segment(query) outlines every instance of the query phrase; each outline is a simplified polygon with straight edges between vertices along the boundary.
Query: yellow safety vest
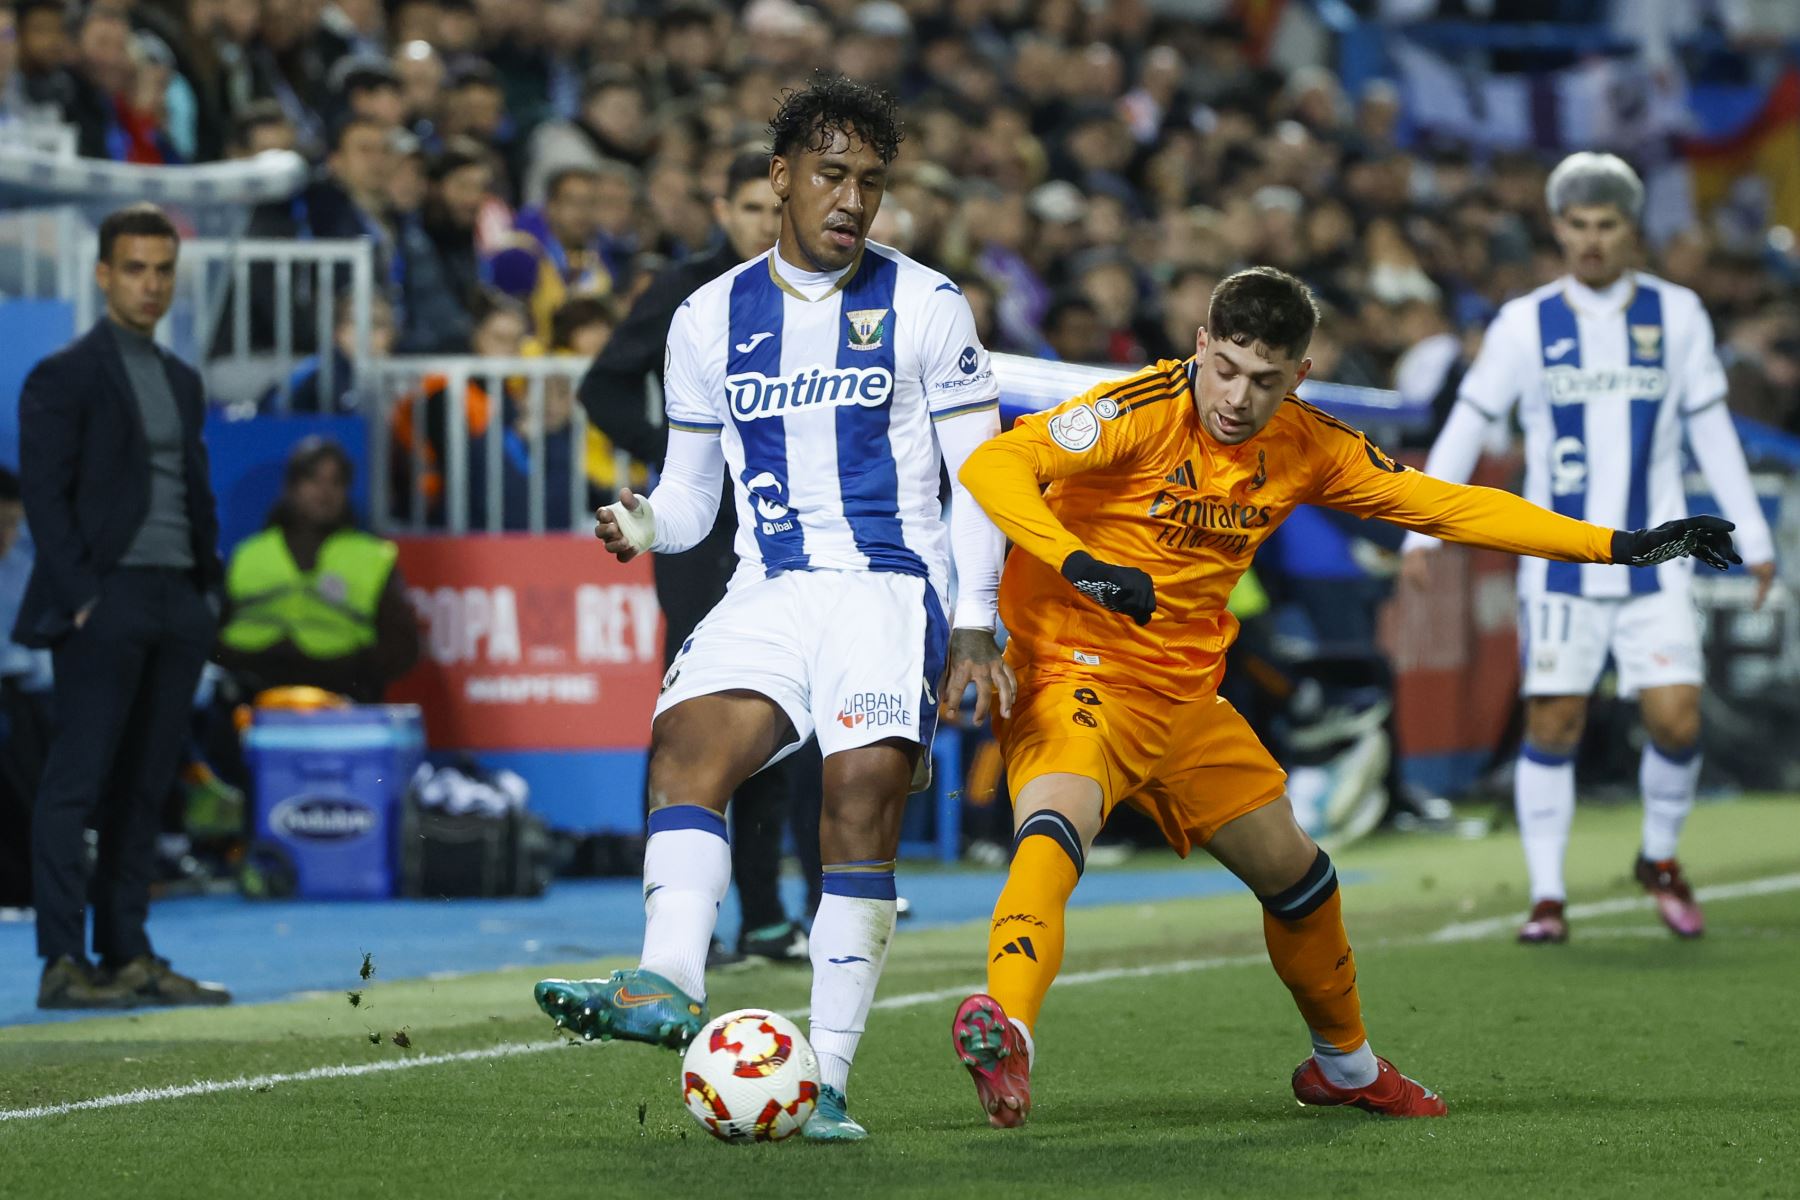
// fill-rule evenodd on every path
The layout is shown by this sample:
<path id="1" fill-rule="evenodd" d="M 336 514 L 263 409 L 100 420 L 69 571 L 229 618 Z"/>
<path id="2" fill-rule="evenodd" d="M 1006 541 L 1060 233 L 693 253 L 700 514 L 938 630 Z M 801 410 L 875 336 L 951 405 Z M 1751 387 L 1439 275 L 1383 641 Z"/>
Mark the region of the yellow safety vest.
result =
<path id="1" fill-rule="evenodd" d="M 1270 608 L 1270 600 L 1253 569 L 1247 568 L 1236 583 L 1227 601 L 1227 611 L 1242 621 L 1259 616 Z"/>
<path id="2" fill-rule="evenodd" d="M 253 654 L 286 639 L 309 657 L 324 659 L 340 657 L 375 644 L 375 613 L 398 553 L 394 543 L 354 530 L 335 532 L 321 546 L 315 567 L 309 572 L 300 571 L 279 528 L 271 527 L 243 542 L 232 556 L 225 581 L 233 615 L 220 637 L 226 646 Z"/>

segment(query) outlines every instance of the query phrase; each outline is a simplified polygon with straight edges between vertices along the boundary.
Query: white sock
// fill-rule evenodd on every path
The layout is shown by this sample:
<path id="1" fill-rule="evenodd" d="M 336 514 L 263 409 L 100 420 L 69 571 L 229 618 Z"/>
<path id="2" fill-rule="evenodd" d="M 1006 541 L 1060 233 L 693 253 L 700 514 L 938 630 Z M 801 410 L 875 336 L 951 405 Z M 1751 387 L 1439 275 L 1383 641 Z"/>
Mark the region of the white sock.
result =
<path id="1" fill-rule="evenodd" d="M 820 1062 L 821 1083 L 847 1095 L 848 1073 L 863 1031 L 896 923 L 896 896 L 892 862 L 878 863 L 828 864 L 823 868 L 822 898 L 810 932 L 810 952 L 813 971 L 809 1037 Z"/>
<path id="2" fill-rule="evenodd" d="M 1642 851 L 1644 857 L 1653 862 L 1674 858 L 1679 837 L 1688 814 L 1693 808 L 1702 759 L 1696 745 L 1681 755 L 1672 755 L 1646 743 L 1640 761 L 1640 788 L 1643 796 Z"/>
<path id="3" fill-rule="evenodd" d="M 1515 771 L 1515 808 L 1527 864 L 1532 904 L 1544 899 L 1565 900 L 1563 865 L 1575 803 L 1573 756 L 1555 756 L 1526 744 L 1521 749 Z"/>
<path id="4" fill-rule="evenodd" d="M 1313 1039 L 1314 1057 L 1328 1082 L 1340 1088 L 1351 1089 L 1365 1087 L 1375 1082 L 1379 1072 L 1378 1064 L 1367 1039 L 1354 1050 L 1345 1053 L 1315 1035 Z"/>
<path id="5" fill-rule="evenodd" d="M 731 866 L 725 821 L 722 815 L 697 805 L 672 805 L 650 813 L 644 859 L 645 931 L 640 967 L 662 976 L 697 1000 L 705 1000 L 704 969 L 720 905 L 729 887 Z"/>

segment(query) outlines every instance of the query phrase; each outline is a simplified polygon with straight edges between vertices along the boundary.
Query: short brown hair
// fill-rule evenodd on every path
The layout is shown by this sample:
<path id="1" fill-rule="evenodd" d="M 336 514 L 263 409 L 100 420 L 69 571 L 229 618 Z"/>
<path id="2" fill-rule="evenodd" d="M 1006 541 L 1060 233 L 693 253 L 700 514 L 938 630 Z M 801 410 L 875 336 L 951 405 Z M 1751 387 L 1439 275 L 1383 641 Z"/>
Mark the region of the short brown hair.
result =
<path id="1" fill-rule="evenodd" d="M 551 350 L 564 351 L 571 349 L 575 333 L 584 327 L 603 322 L 611 329 L 618 324 L 617 309 L 607 297 L 583 295 L 568 299 L 555 310 L 552 317 L 551 336 Z"/>
<path id="2" fill-rule="evenodd" d="M 179 243 L 179 234 L 170 219 L 156 206 L 147 202 L 132 205 L 115 211 L 103 219 L 98 231 L 98 253 L 100 262 L 110 262 L 111 254 L 118 239 L 125 236 L 163 237 Z"/>
<path id="3" fill-rule="evenodd" d="M 1259 266 L 1234 273 L 1219 283 L 1211 295 L 1208 317 L 1208 333 L 1211 338 L 1223 338 L 1242 346 L 1260 342 L 1297 360 L 1304 355 L 1320 319 L 1318 305 L 1309 287 L 1297 278 L 1273 267 Z"/>

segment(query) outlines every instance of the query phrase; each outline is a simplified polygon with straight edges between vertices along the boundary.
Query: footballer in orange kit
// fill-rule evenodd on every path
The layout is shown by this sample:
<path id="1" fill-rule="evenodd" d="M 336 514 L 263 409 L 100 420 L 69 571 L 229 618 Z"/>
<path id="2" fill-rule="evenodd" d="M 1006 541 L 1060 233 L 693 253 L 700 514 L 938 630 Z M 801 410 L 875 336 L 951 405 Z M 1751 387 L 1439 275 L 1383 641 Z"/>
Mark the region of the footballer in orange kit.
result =
<path id="1" fill-rule="evenodd" d="M 1311 366 L 1305 354 L 1319 317 L 1307 285 L 1281 271 L 1258 266 L 1227 277 L 1215 290 L 1191 360 L 1161 362 L 1019 422 L 969 455 L 958 477 L 1014 545 L 1001 577 L 1000 608 L 1019 692 L 1010 715 L 995 721 L 1015 810 L 1014 858 L 990 925 L 986 990 L 963 1001 L 953 1019 L 953 1042 L 993 1126 L 1020 1126 L 1029 1114 L 1033 1026 L 1063 957 L 1065 911 L 1093 839 L 1121 801 L 1147 813 L 1181 856 L 1202 845 L 1260 898 L 1269 957 L 1309 1029 L 1313 1052 L 1292 1074 L 1293 1093 L 1305 1105 L 1350 1105 L 1392 1117 L 1443 1116 L 1444 1100 L 1372 1052 L 1363 1020 L 1333 862 L 1294 821 L 1282 770 L 1217 688 L 1237 626 L 1225 602 L 1259 546 L 1298 504 L 1314 503 L 1384 520 L 1452 542 L 1565 561 L 1647 566 L 1686 554 L 1721 568 L 1735 559 L 1727 521 L 1690 517 L 1647 530 L 1617 531 L 1556 514 L 1503 491 L 1444 482 L 1396 464 L 1363 434 L 1292 394 Z"/>

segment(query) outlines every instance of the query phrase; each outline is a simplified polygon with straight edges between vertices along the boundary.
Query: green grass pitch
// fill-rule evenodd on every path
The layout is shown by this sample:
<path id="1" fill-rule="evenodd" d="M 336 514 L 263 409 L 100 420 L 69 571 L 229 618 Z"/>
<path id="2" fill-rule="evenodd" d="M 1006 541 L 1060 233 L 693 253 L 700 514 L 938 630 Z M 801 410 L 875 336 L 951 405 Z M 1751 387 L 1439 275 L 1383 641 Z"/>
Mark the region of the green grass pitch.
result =
<path id="1" fill-rule="evenodd" d="M 1514 946 L 1511 919 L 1523 906 L 1522 869 L 1510 830 L 1479 839 L 1382 837 L 1341 852 L 1345 901 L 1374 1046 L 1448 1099 L 1448 1120 L 1400 1122 L 1294 1105 L 1287 1078 L 1308 1047 L 1288 996 L 1262 958 L 1258 910 L 1247 896 L 1077 910 L 1063 975 L 1041 1021 L 1033 1122 L 1021 1132 L 989 1131 L 948 1042 L 954 1000 L 981 979 L 985 926 L 900 932 L 852 1081 L 852 1109 L 875 1133 L 864 1145 L 727 1147 L 710 1141 L 680 1108 L 673 1056 L 634 1045 L 560 1045 L 530 1001 L 535 969 L 431 981 L 372 981 L 354 1010 L 341 992 L 227 1010 L 150 1013 L 0 1030 L 0 1198 L 225 1197 L 810 1197 L 1098 1196 L 1800 1197 L 1800 801 L 1770 798 L 1703 806 L 1691 820 L 1683 855 L 1697 884 L 1714 890 L 1706 939 L 1683 944 L 1662 931 L 1627 879 L 1638 815 L 1628 807 L 1580 812 L 1570 855 L 1574 939 L 1564 947 Z M 715 980 L 713 1011 L 754 1004 L 804 1008 L 806 973 L 765 968 Z M 30 1117 L 17 1112 L 128 1092 L 267 1075 L 280 1079 L 216 1092 Z M 318 1067 L 400 1066 L 350 1076 L 291 1078 Z M 440 1056 L 506 1046 L 524 1051 L 446 1062 Z M 410 1049 L 367 1036 L 406 1029 Z M 346 977 L 360 961 L 347 941 Z"/>

